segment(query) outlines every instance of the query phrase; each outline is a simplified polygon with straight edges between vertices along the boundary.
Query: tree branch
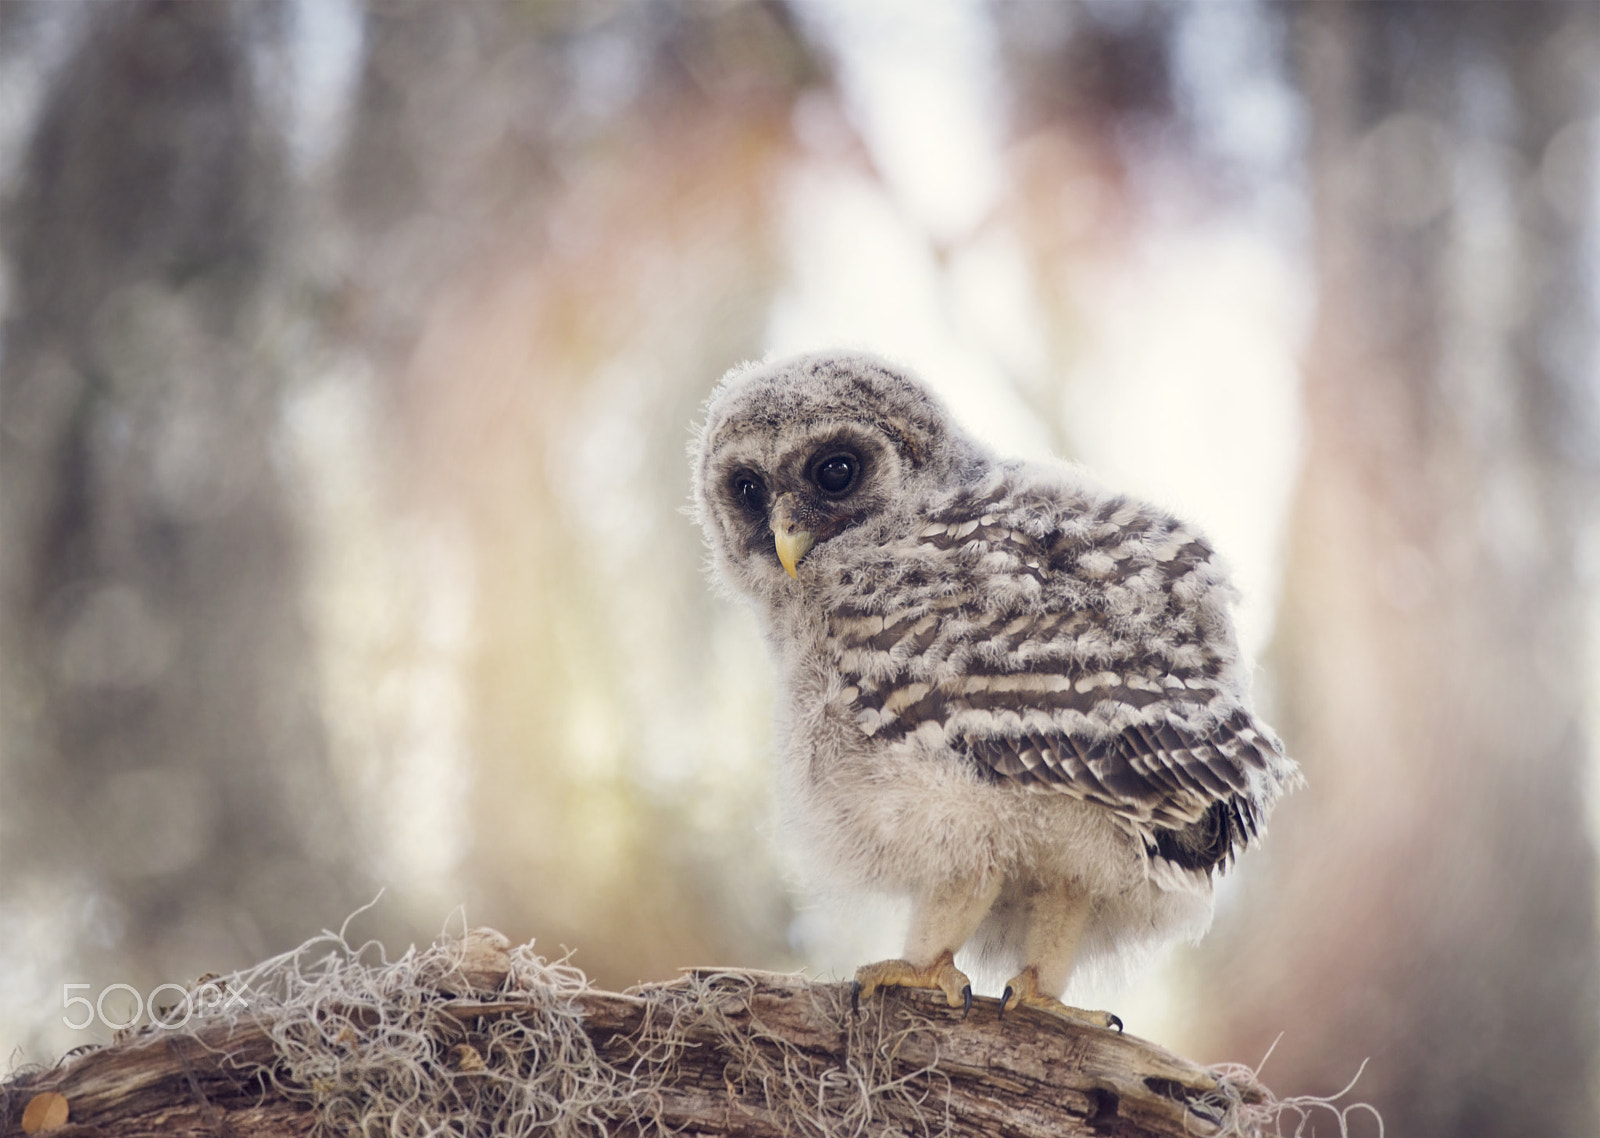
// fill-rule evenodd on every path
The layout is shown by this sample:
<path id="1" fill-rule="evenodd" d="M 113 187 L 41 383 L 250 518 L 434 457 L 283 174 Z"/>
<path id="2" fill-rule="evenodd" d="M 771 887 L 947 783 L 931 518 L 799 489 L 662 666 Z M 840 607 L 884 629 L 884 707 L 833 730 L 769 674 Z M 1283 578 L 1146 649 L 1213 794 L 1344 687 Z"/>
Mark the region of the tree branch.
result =
<path id="1" fill-rule="evenodd" d="M 852 1014 L 848 985 L 812 983 L 798 976 L 735 970 L 691 970 L 678 980 L 615 994 L 590 987 L 574 969 L 548 964 L 487 929 L 370 967 L 349 947 L 308 967 L 295 953 L 229 981 L 263 988 L 247 1013 L 197 1019 L 181 1031 L 157 1027 L 48 1069 L 20 1073 L 0 1087 L 0 1117 L 8 1134 L 23 1128 L 25 1108 L 41 1118 L 59 1094 L 70 1109 L 70 1121 L 53 1136 L 218 1135 L 303 1135 L 322 1122 L 331 1133 L 379 1122 L 388 1133 L 420 1133 L 445 1118 L 456 1132 L 591 1134 L 681 1133 L 749 1136 L 875 1134 L 1190 1136 L 1248 1132 L 1241 1120 L 1267 1098 L 1250 1081 L 1232 1082 L 1136 1037 L 1065 1022 L 1026 1008 L 1001 1017 L 997 1000 L 978 998 L 965 1020 L 936 993 L 891 990 Z"/>

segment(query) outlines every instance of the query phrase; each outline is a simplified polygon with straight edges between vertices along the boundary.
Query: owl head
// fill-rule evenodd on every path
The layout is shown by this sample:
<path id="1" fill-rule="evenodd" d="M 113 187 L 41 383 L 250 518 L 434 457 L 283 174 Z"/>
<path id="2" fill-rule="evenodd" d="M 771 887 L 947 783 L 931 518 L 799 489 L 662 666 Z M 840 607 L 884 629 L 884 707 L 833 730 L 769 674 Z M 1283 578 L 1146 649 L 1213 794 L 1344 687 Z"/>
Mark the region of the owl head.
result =
<path id="1" fill-rule="evenodd" d="M 814 574 L 824 579 L 861 547 L 874 547 L 914 526 L 930 496 L 979 479 L 990 462 L 986 453 L 957 429 L 940 403 L 911 374 L 867 353 L 825 352 L 748 366 L 730 371 L 712 395 L 694 459 L 694 495 L 697 515 L 721 578 L 748 598 L 768 600 L 797 591 L 796 582 Z"/>

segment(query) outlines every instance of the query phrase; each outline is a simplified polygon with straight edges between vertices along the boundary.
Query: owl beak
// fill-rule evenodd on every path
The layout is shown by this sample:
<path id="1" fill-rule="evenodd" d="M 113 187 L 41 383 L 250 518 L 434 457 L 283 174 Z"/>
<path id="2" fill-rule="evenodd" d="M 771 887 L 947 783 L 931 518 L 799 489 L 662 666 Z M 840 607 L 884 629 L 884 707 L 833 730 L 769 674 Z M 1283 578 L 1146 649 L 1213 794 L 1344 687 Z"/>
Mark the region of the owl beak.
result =
<path id="1" fill-rule="evenodd" d="M 779 559 L 787 573 L 793 578 L 798 579 L 796 566 L 815 544 L 815 534 L 802 528 L 794 516 L 797 503 L 792 494 L 780 494 L 774 503 L 770 517 L 770 525 Z"/>

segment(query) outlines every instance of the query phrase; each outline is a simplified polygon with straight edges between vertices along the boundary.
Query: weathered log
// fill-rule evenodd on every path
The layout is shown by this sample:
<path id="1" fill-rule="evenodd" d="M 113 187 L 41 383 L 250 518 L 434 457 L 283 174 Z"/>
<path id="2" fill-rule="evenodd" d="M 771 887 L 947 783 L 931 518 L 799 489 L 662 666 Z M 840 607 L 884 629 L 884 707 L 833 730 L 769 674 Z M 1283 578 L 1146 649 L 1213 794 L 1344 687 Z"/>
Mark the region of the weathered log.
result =
<path id="1" fill-rule="evenodd" d="M 358 975 L 346 960 L 334 986 L 318 979 L 317 999 L 266 997 L 242 1014 L 193 1021 L 181 1031 L 156 1027 L 44 1070 L 21 1072 L 0 1086 L 0 1118 L 7 1133 L 20 1132 L 30 1102 L 38 1119 L 63 1095 L 71 1117 L 53 1136 L 296 1135 L 373 1127 L 388 1133 L 420 1133 L 448 1118 L 457 1133 L 780 1135 L 874 1134 L 1196 1136 L 1240 1133 L 1264 1094 L 1249 1081 L 1219 1076 L 1135 1036 L 1066 1022 L 1027 1008 L 1002 1016 L 997 1000 L 978 998 L 965 1018 L 935 993 L 891 990 L 852 1013 L 848 984 L 816 984 L 798 976 L 733 970 L 690 970 L 679 980 L 616 994 L 589 987 L 575 971 L 532 973 L 516 965 L 491 930 L 474 930 L 464 954 L 459 940 Z"/>

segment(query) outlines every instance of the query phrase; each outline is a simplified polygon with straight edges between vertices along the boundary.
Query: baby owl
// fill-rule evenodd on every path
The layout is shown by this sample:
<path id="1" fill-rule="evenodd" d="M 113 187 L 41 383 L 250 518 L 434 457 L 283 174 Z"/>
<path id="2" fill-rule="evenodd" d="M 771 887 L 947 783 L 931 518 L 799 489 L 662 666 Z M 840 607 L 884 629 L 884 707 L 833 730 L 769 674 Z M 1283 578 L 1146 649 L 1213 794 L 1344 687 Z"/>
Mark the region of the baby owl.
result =
<path id="1" fill-rule="evenodd" d="M 694 499 L 717 576 L 757 611 L 779 674 L 782 795 L 809 853 L 839 883 L 909 897 L 913 909 L 903 958 L 866 965 L 855 973 L 860 998 L 888 985 L 942 989 L 951 1006 L 971 1006 L 971 986 L 953 958 L 965 945 L 1008 975 L 1001 1012 L 1025 1005 L 1119 1029 L 1117 1017 L 1060 1003 L 1074 965 L 1182 935 L 1199 936 L 1211 920 L 1212 877 L 1257 838 L 1273 802 L 1300 777 L 1271 730 L 1254 715 L 1229 613 L 1235 594 L 1209 543 L 1195 529 L 1147 504 L 1098 489 L 1066 467 L 997 459 L 965 434 L 911 374 L 869 354 L 822 353 L 733 370 L 713 393 L 694 459 Z"/>

